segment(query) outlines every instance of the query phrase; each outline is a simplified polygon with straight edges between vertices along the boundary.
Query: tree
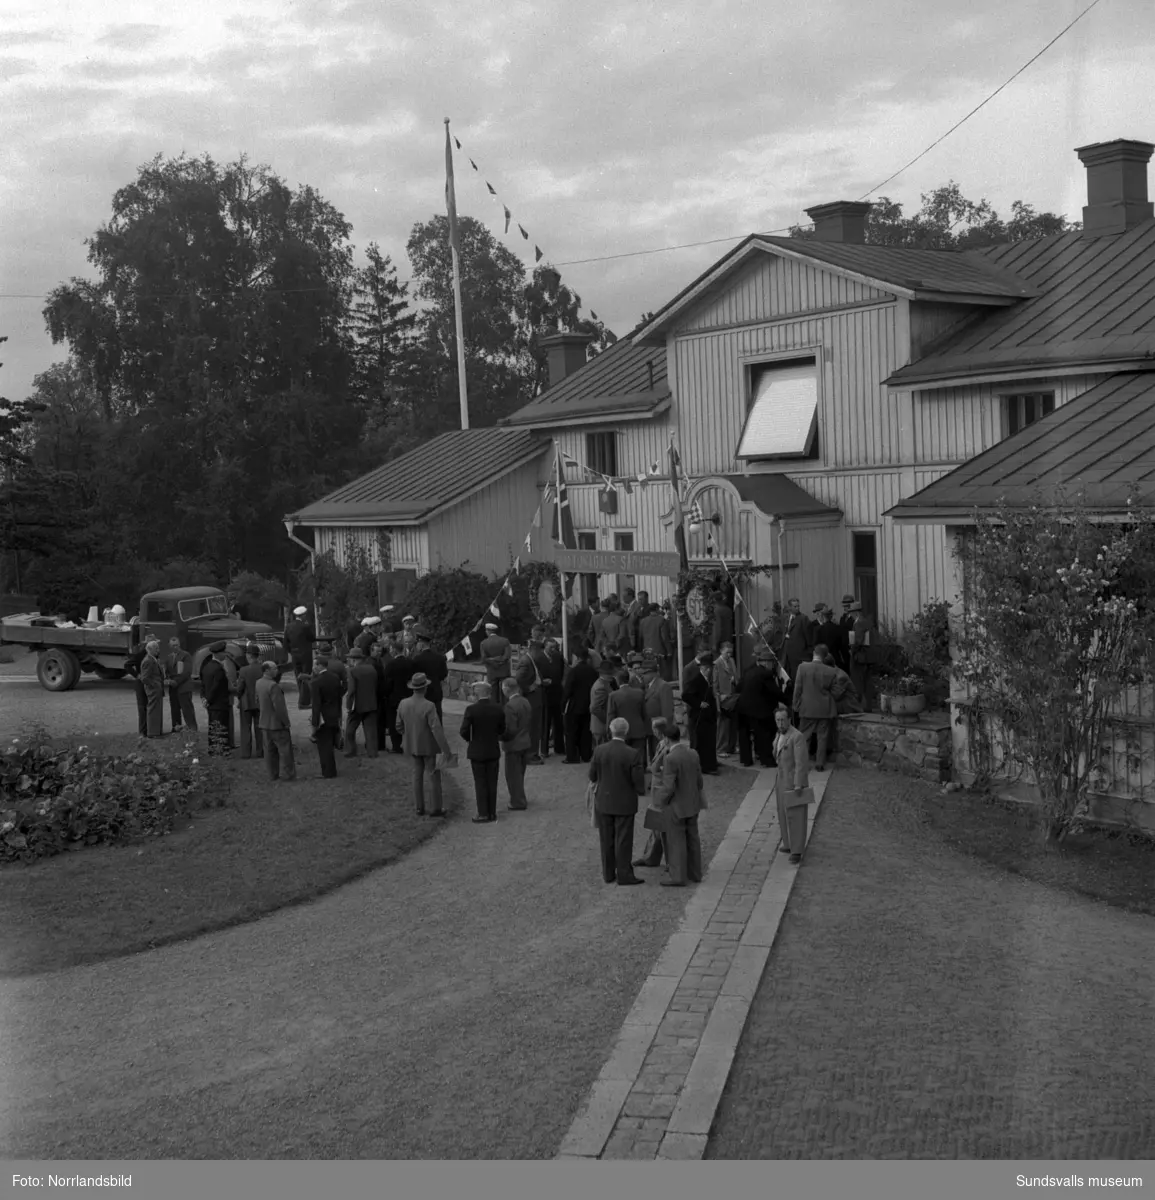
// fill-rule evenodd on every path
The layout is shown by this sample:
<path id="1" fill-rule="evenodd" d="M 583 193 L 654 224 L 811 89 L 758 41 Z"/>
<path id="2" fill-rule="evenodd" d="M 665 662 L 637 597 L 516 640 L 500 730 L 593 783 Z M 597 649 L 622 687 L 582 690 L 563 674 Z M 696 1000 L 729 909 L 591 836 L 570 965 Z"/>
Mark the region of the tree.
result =
<path id="1" fill-rule="evenodd" d="M 540 346 L 540 339 L 561 331 L 589 334 L 593 339 L 588 348 L 587 357 L 591 359 L 617 341 L 616 335 L 600 321 L 580 316 L 581 299 L 563 282 L 559 271 L 550 264 L 544 263 L 537 266 L 526 289 L 526 317 L 529 327 L 529 353 L 533 363 L 533 378 L 530 384 L 530 397 L 538 395 L 548 384 L 548 354 Z"/>
<path id="2" fill-rule="evenodd" d="M 280 527 L 284 512 L 342 481 L 360 465 L 361 415 L 350 388 L 353 364 L 347 325 L 354 278 L 349 224 L 309 186 L 292 191 L 265 166 L 253 167 L 243 158 L 222 168 L 209 158 L 164 160 L 158 156 L 113 197 L 111 219 L 87 243 L 97 280 L 75 280 L 54 290 L 44 313 L 54 342 L 67 342 L 79 368 L 95 389 L 106 422 L 116 422 L 121 453 L 120 501 L 129 516 L 136 552 L 147 562 L 210 557 L 223 578 L 234 560 L 280 575 L 295 556 Z"/>
<path id="3" fill-rule="evenodd" d="M 1027 511 L 1002 509 L 990 517 L 979 516 L 963 555 L 967 610 L 952 635 L 957 676 L 969 687 L 970 724 L 991 727 L 1002 762 L 1030 770 L 1040 790 L 1046 837 L 1060 842 L 1087 816 L 1089 795 L 1100 775 L 1104 742 L 1112 713 L 1127 691 L 1149 677 L 1151 637 L 1155 631 L 1155 607 L 1146 602 L 1155 578 L 1155 517 L 1133 505 L 1134 519 L 1122 524 L 1098 523 L 1082 498 L 1050 506 L 1040 502 Z"/>
<path id="4" fill-rule="evenodd" d="M 904 216 L 902 204 L 884 196 L 877 197 L 866 219 L 866 244 L 926 249 L 964 250 L 1046 236 L 1077 230 L 1080 226 L 1060 215 L 1048 212 L 1039 213 L 1021 200 L 1013 201 L 1011 220 L 1003 221 L 985 198 L 976 204 L 964 197 L 958 184 L 953 180 L 921 196 L 921 210 L 910 216 Z M 789 236 L 804 239 L 814 238 L 813 229 L 793 225 Z"/>

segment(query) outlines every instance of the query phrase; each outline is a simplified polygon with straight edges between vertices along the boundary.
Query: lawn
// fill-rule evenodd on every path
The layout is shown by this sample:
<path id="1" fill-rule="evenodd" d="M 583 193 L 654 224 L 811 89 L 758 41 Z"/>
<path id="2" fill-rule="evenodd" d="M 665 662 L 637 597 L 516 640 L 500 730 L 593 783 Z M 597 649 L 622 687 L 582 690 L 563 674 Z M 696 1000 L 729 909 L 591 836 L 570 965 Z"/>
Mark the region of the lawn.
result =
<path id="1" fill-rule="evenodd" d="M 195 811 L 174 833 L 131 846 L 94 848 L 35 862 L 0 866 L 0 976 L 39 974 L 126 955 L 255 919 L 279 908 L 308 901 L 403 855 L 436 833 L 445 822 L 413 814 L 407 760 L 387 753 L 375 759 L 339 757 L 339 778 L 322 781 L 312 745 L 297 737 L 298 781 L 269 783 L 261 760 L 230 760 L 224 767 L 230 786 L 225 806 Z M 89 737 L 85 741 L 104 752 L 127 753 L 137 748 L 136 737 Z M 446 808 L 452 813 L 461 805 L 451 771 L 447 773 Z"/>
<path id="2" fill-rule="evenodd" d="M 948 792 L 896 776 L 888 806 L 895 821 L 923 827 L 943 844 L 1032 881 L 1092 898 L 1123 909 L 1155 916 L 1155 840 L 1126 830 L 1095 830 L 1071 837 L 1062 845 L 1044 844 L 1033 809 L 986 793 Z"/>

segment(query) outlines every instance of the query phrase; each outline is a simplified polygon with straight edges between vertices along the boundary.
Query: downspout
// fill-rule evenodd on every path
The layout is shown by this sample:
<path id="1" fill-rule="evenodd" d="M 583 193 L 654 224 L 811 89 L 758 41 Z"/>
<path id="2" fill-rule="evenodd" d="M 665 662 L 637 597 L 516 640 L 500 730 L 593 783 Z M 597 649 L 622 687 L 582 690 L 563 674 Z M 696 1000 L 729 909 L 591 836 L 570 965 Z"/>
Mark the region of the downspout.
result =
<path id="1" fill-rule="evenodd" d="M 293 532 L 297 524 L 288 518 L 284 520 L 287 537 L 309 553 L 311 575 L 314 580 L 314 603 L 313 607 L 314 625 L 314 630 L 319 632 L 320 628 L 315 583 L 315 549 L 296 536 Z"/>

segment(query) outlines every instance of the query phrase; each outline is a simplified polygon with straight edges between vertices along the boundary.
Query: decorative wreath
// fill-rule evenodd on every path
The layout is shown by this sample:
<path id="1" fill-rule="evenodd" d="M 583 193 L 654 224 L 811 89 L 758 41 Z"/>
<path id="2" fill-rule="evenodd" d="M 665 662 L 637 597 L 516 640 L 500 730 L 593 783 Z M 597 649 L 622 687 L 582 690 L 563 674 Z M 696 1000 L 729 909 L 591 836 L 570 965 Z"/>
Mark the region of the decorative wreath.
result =
<path id="1" fill-rule="evenodd" d="M 535 561 L 523 564 L 520 572 L 527 586 L 530 607 L 536 619 L 544 625 L 560 619 L 562 599 L 561 581 L 560 574 L 555 564 Z M 552 601 L 548 607 L 543 606 L 542 600 L 547 600 L 552 590 Z M 542 588 L 547 583 L 550 588 Z"/>
<path id="2" fill-rule="evenodd" d="M 697 638 L 710 638 L 713 629 L 715 577 L 718 572 L 697 569 L 680 572 L 676 600 L 676 606 L 679 617 L 687 621 Z M 690 608 L 699 610 L 701 616 L 696 621 L 691 614 Z"/>

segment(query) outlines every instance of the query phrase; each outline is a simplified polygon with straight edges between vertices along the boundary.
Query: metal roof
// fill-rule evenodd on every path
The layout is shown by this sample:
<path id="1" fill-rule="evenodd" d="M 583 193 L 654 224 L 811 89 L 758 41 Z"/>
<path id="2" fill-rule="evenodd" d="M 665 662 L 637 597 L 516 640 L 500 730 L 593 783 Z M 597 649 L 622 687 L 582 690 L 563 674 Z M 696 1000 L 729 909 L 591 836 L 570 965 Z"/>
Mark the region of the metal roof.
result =
<path id="1" fill-rule="evenodd" d="M 829 506 L 818 500 L 785 475 L 776 473 L 759 473 L 747 475 L 740 474 L 723 476 L 735 487 L 743 501 L 753 502 L 765 515 L 791 518 L 814 516 L 841 516 L 840 510 Z"/>
<path id="2" fill-rule="evenodd" d="M 990 512 L 1002 502 L 1017 509 L 1065 493 L 1083 492 L 1089 506 L 1102 512 L 1122 512 L 1133 486 L 1142 504 L 1155 504 L 1155 373 L 1136 372 L 1116 374 L 1003 442 L 974 457 L 884 513 L 899 520 L 935 523 L 966 523 L 976 509 Z"/>
<path id="3" fill-rule="evenodd" d="M 489 427 L 447 432 L 334 491 L 289 517 L 301 524 L 312 525 L 380 519 L 383 523 L 420 520 L 439 508 L 448 506 L 541 454 L 550 444 L 525 429 Z"/>
<path id="4" fill-rule="evenodd" d="M 983 315 L 938 345 L 934 352 L 895 372 L 886 382 L 898 386 L 1026 370 L 1104 364 L 1155 368 L 1155 221 L 1147 221 L 1120 235 L 1093 237 L 1072 233 L 990 247 L 971 253 L 1030 282 L 1037 294 L 1012 307 Z"/>
<path id="5" fill-rule="evenodd" d="M 578 370 L 548 388 L 533 401 L 507 418 L 506 425 L 543 427 L 564 424 L 567 420 L 601 415 L 614 416 L 629 414 L 643 416 L 651 412 L 669 398 L 665 349 L 635 345 L 628 334 L 599 354 Z"/>

